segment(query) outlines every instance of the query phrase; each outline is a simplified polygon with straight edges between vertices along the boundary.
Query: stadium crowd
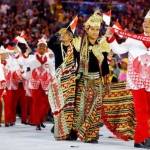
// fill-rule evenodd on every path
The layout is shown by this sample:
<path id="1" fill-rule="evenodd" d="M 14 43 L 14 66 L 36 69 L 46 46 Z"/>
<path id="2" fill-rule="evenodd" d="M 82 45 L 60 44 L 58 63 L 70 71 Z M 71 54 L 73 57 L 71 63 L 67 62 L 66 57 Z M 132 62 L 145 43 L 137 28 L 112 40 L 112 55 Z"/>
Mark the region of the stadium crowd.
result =
<path id="1" fill-rule="evenodd" d="M 113 1 L 109 0 L 105 1 L 101 0 L 101 1 L 96 0 L 91 2 L 89 0 L 87 1 L 80 0 L 76 1 L 63 1 L 57 0 L 53 1 L 45 0 L 32 0 L 28 1 L 12 1 L 8 2 L 4 1 L 0 3 L 0 24 L 1 22 L 0 31 L 0 45 L 6 45 L 11 43 L 13 38 L 17 35 L 23 30 L 25 31 L 27 36 L 27 40 L 33 50 L 37 43 L 37 39 L 44 35 L 49 39 L 60 27 L 65 26 L 70 22 L 75 15 L 79 15 L 79 21 L 77 29 L 78 33 L 82 34 L 82 23 L 86 20 L 88 15 L 92 13 L 94 9 L 99 8 L 104 12 L 105 12 L 111 9 L 112 11 L 112 22 L 117 19 L 118 19 L 121 25 L 125 28 L 131 32 L 138 33 L 142 33 L 142 28 L 141 23 L 142 25 L 143 18 L 149 6 L 149 2 L 144 0 L 130 1 L 122 2 L 124 1 Z M 135 15 L 139 12 L 139 15 Z"/>

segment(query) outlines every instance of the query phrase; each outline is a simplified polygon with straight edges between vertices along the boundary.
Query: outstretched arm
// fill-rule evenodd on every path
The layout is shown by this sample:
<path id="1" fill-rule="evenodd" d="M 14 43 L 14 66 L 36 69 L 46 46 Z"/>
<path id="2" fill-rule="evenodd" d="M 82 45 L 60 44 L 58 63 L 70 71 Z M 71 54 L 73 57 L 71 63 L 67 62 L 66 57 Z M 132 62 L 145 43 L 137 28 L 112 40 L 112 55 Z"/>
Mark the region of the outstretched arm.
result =
<path id="1" fill-rule="evenodd" d="M 128 52 L 129 50 L 129 39 L 128 39 L 124 42 L 121 44 L 118 43 L 116 39 L 112 30 L 112 28 L 108 28 L 105 35 L 107 38 L 107 40 L 110 45 L 110 47 L 114 53 L 119 54 L 123 54 Z"/>

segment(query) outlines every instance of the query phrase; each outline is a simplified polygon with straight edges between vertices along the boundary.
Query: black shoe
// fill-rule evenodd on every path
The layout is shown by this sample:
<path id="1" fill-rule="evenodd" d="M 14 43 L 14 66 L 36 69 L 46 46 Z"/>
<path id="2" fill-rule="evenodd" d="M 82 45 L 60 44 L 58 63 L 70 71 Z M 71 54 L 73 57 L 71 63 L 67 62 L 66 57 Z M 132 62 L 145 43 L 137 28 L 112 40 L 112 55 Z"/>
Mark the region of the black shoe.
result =
<path id="1" fill-rule="evenodd" d="M 54 119 L 52 115 L 51 114 L 48 116 L 48 120 L 46 120 L 52 123 L 54 123 Z"/>
<path id="2" fill-rule="evenodd" d="M 149 138 L 145 140 L 145 146 L 150 147 L 150 138 Z"/>
<path id="3" fill-rule="evenodd" d="M 104 125 L 101 121 L 99 124 L 99 127 L 103 127 Z"/>
<path id="4" fill-rule="evenodd" d="M 90 143 L 97 144 L 98 142 L 98 140 L 91 140 L 89 141 L 85 141 L 85 143 Z"/>
<path id="5" fill-rule="evenodd" d="M 137 148 L 145 148 L 150 149 L 150 147 L 147 147 L 144 142 L 140 142 L 142 143 L 134 143 L 134 147 Z"/>
<path id="6" fill-rule="evenodd" d="M 73 130 L 72 129 L 69 135 L 69 139 L 72 141 L 73 141 L 77 140 L 78 136 L 77 138 L 77 132 Z"/>
<path id="7" fill-rule="evenodd" d="M 51 129 L 51 133 L 54 133 L 54 124 L 53 127 Z"/>
<path id="8" fill-rule="evenodd" d="M 41 126 L 39 124 L 36 128 L 36 130 L 41 130 Z"/>
<path id="9" fill-rule="evenodd" d="M 10 123 L 9 126 L 14 126 L 15 125 L 14 121 L 13 123 Z"/>
<path id="10" fill-rule="evenodd" d="M 6 122 L 5 127 L 9 127 L 10 125 L 11 124 L 7 123 Z"/>
<path id="11" fill-rule="evenodd" d="M 45 126 L 42 122 L 40 126 L 43 128 L 47 127 L 46 126 L 46 124 Z"/>
<path id="12" fill-rule="evenodd" d="M 71 130 L 71 131 L 67 138 L 65 139 L 69 141 L 73 141 L 77 140 L 77 132 L 73 130 Z"/>

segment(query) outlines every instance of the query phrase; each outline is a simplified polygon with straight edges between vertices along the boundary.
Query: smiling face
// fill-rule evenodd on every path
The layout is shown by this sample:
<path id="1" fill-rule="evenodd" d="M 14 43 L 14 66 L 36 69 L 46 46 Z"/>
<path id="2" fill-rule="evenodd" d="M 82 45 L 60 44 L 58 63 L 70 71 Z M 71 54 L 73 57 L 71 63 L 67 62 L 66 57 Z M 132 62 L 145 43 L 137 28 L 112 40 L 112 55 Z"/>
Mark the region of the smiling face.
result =
<path id="1" fill-rule="evenodd" d="M 148 19 L 145 19 L 143 23 L 143 28 L 145 34 L 146 32 L 146 35 L 150 36 L 150 18 L 146 18 Z"/>
<path id="2" fill-rule="evenodd" d="M 45 43 L 41 43 L 39 44 L 38 45 L 38 51 L 42 56 L 47 50 L 47 45 Z"/>

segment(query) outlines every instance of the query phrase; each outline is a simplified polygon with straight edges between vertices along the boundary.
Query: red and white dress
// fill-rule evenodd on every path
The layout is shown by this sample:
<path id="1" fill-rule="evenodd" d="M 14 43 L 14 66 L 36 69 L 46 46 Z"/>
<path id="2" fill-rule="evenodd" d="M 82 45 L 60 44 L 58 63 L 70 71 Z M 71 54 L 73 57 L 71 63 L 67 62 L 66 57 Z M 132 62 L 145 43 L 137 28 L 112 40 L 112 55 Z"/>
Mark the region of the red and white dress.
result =
<path id="1" fill-rule="evenodd" d="M 150 42 L 144 42 L 130 38 L 128 38 L 124 43 L 120 44 L 119 45 L 115 39 L 110 41 L 110 45 L 114 53 L 121 54 L 128 52 L 128 62 L 127 81 L 127 88 L 132 90 L 133 97 L 134 101 L 136 120 L 137 122 L 136 124 L 135 135 L 135 139 L 134 137 L 136 143 L 143 142 L 145 139 L 150 137 L 150 131 L 149 133 L 150 127 L 149 121 L 150 119 Z"/>

